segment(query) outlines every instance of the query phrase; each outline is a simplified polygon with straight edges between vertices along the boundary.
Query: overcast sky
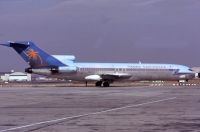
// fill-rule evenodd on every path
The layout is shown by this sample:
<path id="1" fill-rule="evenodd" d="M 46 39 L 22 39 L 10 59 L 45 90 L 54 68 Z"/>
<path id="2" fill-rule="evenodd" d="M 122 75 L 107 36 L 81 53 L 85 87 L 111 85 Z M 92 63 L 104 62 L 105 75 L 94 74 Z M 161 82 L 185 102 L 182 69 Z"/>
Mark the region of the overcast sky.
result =
<path id="1" fill-rule="evenodd" d="M 170 63 L 181 64 L 191 66 L 200 66 L 200 0 L 0 0 L 0 42 L 20 40 L 30 40 L 34 42 L 40 47 L 51 54 L 75 54 L 77 61 L 98 62 L 138 62 L 140 61 L 144 63 Z M 0 71 L 9 71 L 12 69 L 23 71 L 28 66 L 14 50 L 4 47 L 0 47 Z"/>

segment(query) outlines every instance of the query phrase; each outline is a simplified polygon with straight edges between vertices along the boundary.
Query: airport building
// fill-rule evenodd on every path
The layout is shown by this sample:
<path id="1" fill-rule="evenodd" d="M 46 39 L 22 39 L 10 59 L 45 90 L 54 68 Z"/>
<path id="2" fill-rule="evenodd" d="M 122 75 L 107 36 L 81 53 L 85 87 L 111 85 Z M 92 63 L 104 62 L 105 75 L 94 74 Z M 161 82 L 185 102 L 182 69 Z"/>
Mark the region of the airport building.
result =
<path id="1" fill-rule="evenodd" d="M 15 81 L 19 82 L 24 81 L 30 82 L 31 80 L 31 74 L 29 74 L 21 72 L 11 72 L 9 73 L 1 73 L 1 81 L 7 82 L 11 82 Z"/>

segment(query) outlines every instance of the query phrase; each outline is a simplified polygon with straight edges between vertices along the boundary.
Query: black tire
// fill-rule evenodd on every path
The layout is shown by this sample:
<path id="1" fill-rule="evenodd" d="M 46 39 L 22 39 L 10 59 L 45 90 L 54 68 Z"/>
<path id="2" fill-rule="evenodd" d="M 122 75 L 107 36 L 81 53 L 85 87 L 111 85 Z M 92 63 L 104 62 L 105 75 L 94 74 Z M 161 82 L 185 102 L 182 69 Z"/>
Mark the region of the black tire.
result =
<path id="1" fill-rule="evenodd" d="M 99 82 L 96 82 L 95 86 L 97 87 L 101 87 L 102 86 L 102 82 L 101 81 L 97 81 Z"/>
<path id="2" fill-rule="evenodd" d="M 108 82 L 103 82 L 103 87 L 109 87 L 110 85 L 110 83 Z"/>

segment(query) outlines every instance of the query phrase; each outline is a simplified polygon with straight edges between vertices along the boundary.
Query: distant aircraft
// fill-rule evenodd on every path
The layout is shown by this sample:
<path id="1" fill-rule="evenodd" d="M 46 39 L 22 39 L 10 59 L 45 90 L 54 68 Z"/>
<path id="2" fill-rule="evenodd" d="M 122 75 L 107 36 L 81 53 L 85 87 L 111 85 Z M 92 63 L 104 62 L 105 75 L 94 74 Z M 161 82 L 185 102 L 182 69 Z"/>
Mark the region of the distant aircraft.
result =
<path id="1" fill-rule="evenodd" d="M 91 81 L 95 82 L 97 87 L 109 87 L 112 82 L 117 81 L 136 81 L 167 80 L 171 80 L 178 81 L 182 80 L 187 81 L 194 78 L 196 76 L 189 67 L 181 65 L 171 64 L 153 64 L 133 63 L 89 63 L 75 62 L 75 56 L 71 55 L 50 55 L 45 52 L 39 48 L 32 42 L 28 41 L 14 42 L 9 42 L 0 45 L 11 47 L 31 66 L 24 70 L 28 73 L 33 73 L 47 76 L 69 80 L 83 81 L 87 83 L 87 82 Z"/>

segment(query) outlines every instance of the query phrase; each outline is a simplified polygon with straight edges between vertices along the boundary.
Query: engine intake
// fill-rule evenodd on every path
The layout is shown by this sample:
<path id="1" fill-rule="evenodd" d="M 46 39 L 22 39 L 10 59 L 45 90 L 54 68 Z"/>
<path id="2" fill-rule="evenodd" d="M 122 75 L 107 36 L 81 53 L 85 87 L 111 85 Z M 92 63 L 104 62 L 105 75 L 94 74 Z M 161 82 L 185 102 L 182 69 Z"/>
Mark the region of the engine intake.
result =
<path id="1" fill-rule="evenodd" d="M 26 68 L 25 71 L 27 73 L 33 73 L 32 70 L 32 68 Z"/>

